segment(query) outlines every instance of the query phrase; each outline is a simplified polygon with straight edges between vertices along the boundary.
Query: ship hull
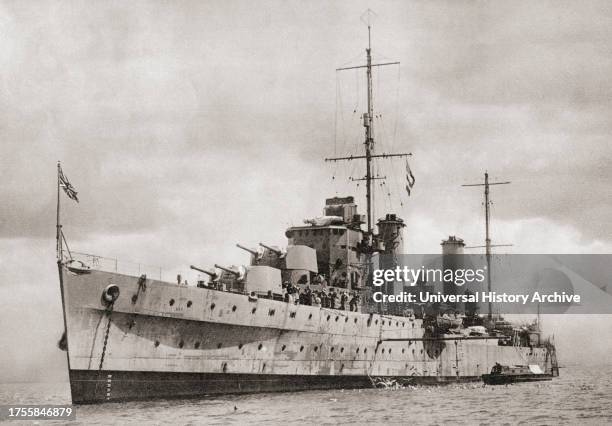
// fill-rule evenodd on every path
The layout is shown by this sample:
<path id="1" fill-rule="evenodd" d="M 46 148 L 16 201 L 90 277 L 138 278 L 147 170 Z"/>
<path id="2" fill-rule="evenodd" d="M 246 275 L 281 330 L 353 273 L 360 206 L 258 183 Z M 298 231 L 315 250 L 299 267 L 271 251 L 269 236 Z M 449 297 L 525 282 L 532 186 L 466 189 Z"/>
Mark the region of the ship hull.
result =
<path id="1" fill-rule="evenodd" d="M 202 373 L 192 373 L 125 371 L 113 371 L 71 370 L 70 375 L 73 403 L 78 404 L 91 404 L 112 401 L 117 402 L 135 400 L 195 398 L 215 395 L 272 392 L 292 392 L 314 390 L 373 388 L 373 378 L 366 376 L 281 375 Z M 438 385 L 479 381 L 481 377 L 473 376 L 449 377 L 399 377 L 390 379 L 404 385 Z"/>
<path id="2" fill-rule="evenodd" d="M 538 364 L 544 372 L 551 372 L 554 366 L 546 348 L 499 346 L 497 339 L 479 339 L 456 335 L 428 336 L 421 319 L 354 312 L 293 304 L 267 299 L 253 299 L 241 294 L 184 286 L 103 271 L 71 272 L 63 266 L 61 283 L 65 309 L 71 391 L 74 404 L 164 398 L 192 398 L 206 395 L 372 387 L 377 384 L 439 384 L 453 382 L 477 381 L 497 363 L 512 365 Z M 117 286 L 121 292 L 113 304 L 104 303 L 103 292 L 110 286 Z"/>
<path id="3" fill-rule="evenodd" d="M 111 401 L 121 401 L 147 399 L 196 398 L 212 395 L 269 392 L 289 392 L 311 390 L 363 388 L 372 386 L 368 376 L 346 376 L 342 377 L 311 375 L 280 375 L 201 373 L 149 372 L 133 371 L 107 371 L 75 370 L 70 372 L 73 402 L 84 404 Z"/>

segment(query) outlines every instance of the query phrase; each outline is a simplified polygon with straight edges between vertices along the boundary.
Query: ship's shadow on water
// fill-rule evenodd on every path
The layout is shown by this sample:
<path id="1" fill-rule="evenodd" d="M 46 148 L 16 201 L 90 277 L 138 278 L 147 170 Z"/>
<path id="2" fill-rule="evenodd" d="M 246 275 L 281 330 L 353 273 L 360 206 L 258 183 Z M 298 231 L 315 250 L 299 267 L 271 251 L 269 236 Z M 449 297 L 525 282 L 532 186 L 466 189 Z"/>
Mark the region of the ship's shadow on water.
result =
<path id="1" fill-rule="evenodd" d="M 178 399 L 76 406 L 77 420 L 69 424 L 98 425 L 125 424 L 135 425 L 150 424 L 211 425 L 276 424 L 449 424 L 567 424 L 595 425 L 612 423 L 612 366 L 600 367 L 568 367 L 562 369 L 561 376 L 549 382 L 527 383 L 502 386 L 485 386 L 481 383 L 473 383 L 438 386 L 412 386 L 396 389 L 366 389 L 292 392 L 207 397 L 200 399 Z M 27 384 L 0 384 L 0 404 L 64 404 L 70 401 L 68 384 Z"/>

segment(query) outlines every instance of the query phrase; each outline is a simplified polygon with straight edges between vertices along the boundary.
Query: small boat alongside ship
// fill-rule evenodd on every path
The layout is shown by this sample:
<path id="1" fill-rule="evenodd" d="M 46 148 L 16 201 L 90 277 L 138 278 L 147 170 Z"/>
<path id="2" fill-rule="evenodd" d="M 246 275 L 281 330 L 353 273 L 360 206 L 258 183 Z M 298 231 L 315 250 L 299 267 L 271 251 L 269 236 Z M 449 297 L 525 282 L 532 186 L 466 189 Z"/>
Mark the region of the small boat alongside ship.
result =
<path id="1" fill-rule="evenodd" d="M 539 365 L 518 365 L 508 366 L 497 363 L 492 367 L 490 374 L 483 374 L 482 379 L 485 384 L 492 385 L 508 384 L 515 383 L 552 380 L 553 375 L 542 371 Z"/>

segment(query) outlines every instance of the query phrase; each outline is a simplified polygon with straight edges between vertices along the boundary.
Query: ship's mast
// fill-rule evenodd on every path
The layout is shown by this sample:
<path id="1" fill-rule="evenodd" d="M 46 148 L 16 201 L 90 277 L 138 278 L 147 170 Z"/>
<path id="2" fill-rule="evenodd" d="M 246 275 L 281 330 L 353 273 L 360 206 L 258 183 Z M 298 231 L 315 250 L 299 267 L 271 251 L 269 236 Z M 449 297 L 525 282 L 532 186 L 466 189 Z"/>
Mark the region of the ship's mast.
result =
<path id="1" fill-rule="evenodd" d="M 63 259 L 62 234 L 60 219 L 60 176 L 61 166 L 58 160 L 57 167 L 57 196 L 56 219 L 56 254 L 58 265 Z"/>
<path id="2" fill-rule="evenodd" d="M 488 172 L 485 172 L 484 177 L 484 184 L 473 184 L 461 185 L 465 187 L 472 186 L 484 186 L 485 224 L 485 246 L 471 246 L 465 248 L 485 248 L 485 254 L 487 266 L 487 286 L 489 294 L 492 290 L 491 277 L 491 247 L 503 247 L 512 246 L 512 244 L 504 244 L 492 245 L 490 235 L 490 212 L 489 185 L 502 185 L 511 183 L 510 181 L 500 182 L 489 182 L 488 176 Z M 488 307 L 488 318 L 492 319 L 492 302 L 489 300 Z"/>
<path id="3" fill-rule="evenodd" d="M 370 236 L 373 231 L 372 218 L 372 188 L 371 157 L 374 146 L 373 131 L 373 110 L 372 87 L 372 74 L 371 51 L 371 25 L 368 23 L 368 48 L 366 49 L 367 55 L 367 107 L 368 109 L 367 116 L 364 116 L 364 125 L 366 129 L 365 151 L 366 155 L 366 188 L 367 210 L 367 231 Z"/>
<path id="4" fill-rule="evenodd" d="M 365 128 L 365 155 L 344 157 L 326 158 L 325 161 L 333 161 L 366 159 L 366 172 L 364 178 L 350 178 L 354 181 L 366 181 L 367 226 L 366 234 L 364 239 L 367 243 L 364 248 L 368 251 L 375 251 L 372 242 L 372 237 L 374 233 L 373 219 L 373 193 L 372 180 L 385 179 L 385 176 L 373 176 L 372 171 L 372 160 L 376 158 L 407 157 L 412 153 L 380 154 L 374 154 L 374 149 L 375 143 L 373 129 L 373 121 L 374 113 L 372 79 L 372 71 L 373 67 L 392 65 L 398 65 L 400 62 L 391 62 L 372 64 L 371 30 L 373 17 L 377 16 L 369 9 L 362 16 L 362 20 L 367 24 L 368 30 L 368 46 L 366 49 L 366 65 L 355 66 L 339 68 L 335 71 L 340 71 L 352 69 L 366 68 L 367 80 L 367 111 L 363 116 L 363 124 Z"/>

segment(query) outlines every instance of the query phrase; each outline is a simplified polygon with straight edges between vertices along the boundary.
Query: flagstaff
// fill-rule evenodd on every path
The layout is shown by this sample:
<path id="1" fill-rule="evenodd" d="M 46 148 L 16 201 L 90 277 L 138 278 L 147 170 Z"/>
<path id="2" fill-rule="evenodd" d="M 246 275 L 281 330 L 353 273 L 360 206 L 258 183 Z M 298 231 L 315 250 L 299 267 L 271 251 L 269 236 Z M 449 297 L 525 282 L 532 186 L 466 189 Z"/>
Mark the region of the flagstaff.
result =
<path id="1" fill-rule="evenodd" d="M 57 163 L 57 198 L 56 221 L 56 250 L 57 260 L 59 264 L 62 259 L 62 241 L 60 233 L 61 233 L 60 214 L 60 174 L 61 166 L 59 160 Z"/>
<path id="2" fill-rule="evenodd" d="M 63 272 L 63 243 L 65 243 L 71 261 L 72 257 L 63 233 L 60 218 L 60 188 L 62 188 L 68 197 L 78 203 L 77 191 L 70 183 L 63 173 L 60 160 L 57 163 L 57 197 L 56 220 L 56 252 L 61 297 L 62 301 L 62 307 L 64 326 L 64 331 L 58 345 L 59 348 L 66 351 L 68 369 L 71 370 L 70 358 L 68 354 L 69 346 L 67 320 L 66 316 L 65 295 Z M 72 391 L 72 382 L 71 384 L 71 393 Z"/>
<path id="3" fill-rule="evenodd" d="M 78 192 L 74 188 L 63 173 L 60 161 L 57 161 L 57 198 L 56 221 L 56 243 L 57 259 L 58 263 L 61 263 L 63 259 L 63 243 L 66 243 L 67 250 L 70 253 L 63 233 L 60 218 L 60 188 L 62 188 L 68 197 L 78 203 L 79 201 L 77 196 Z"/>

